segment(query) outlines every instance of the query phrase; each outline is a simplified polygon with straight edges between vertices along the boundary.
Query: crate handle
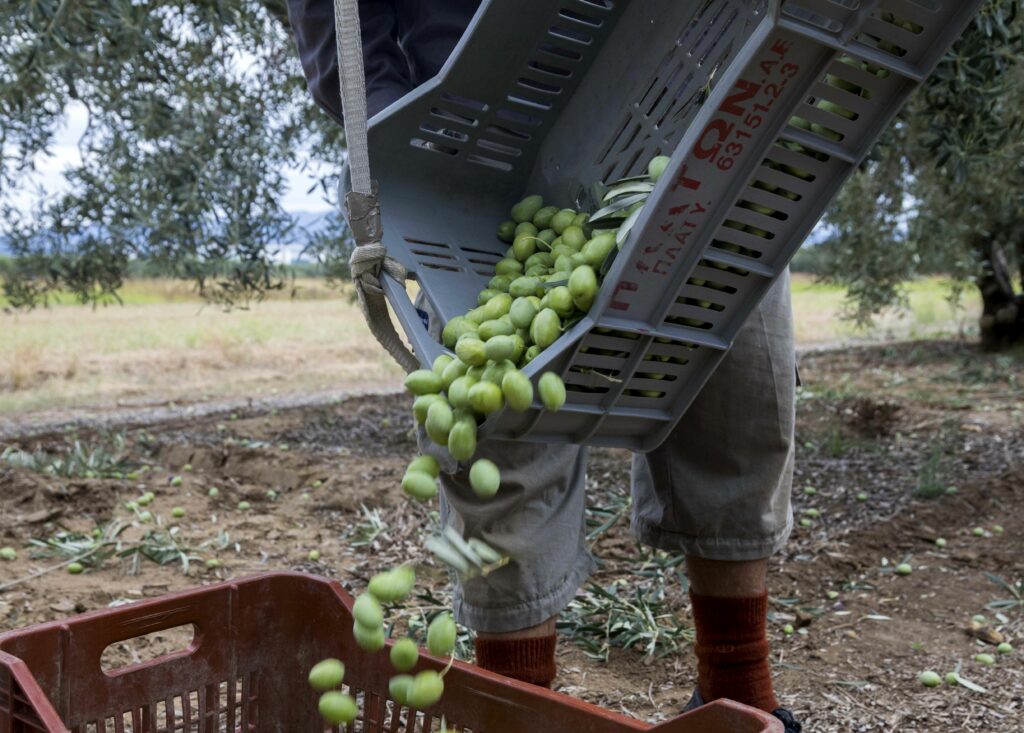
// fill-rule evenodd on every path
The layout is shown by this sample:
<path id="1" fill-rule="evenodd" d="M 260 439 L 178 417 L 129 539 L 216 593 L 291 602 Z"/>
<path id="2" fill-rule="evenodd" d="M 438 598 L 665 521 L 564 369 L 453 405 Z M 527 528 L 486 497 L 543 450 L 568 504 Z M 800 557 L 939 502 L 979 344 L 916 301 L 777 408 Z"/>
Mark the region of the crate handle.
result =
<path id="1" fill-rule="evenodd" d="M 148 667 L 159 666 L 170 658 L 182 658 L 216 652 L 216 648 L 203 652 L 212 640 L 217 648 L 216 637 L 207 638 L 206 631 L 212 619 L 230 615 L 234 585 L 230 584 L 212 590 L 207 588 L 194 589 L 171 597 L 150 599 L 107 610 L 96 611 L 64 622 L 53 622 L 68 638 L 66 643 L 88 666 L 91 674 L 97 674 L 108 679 Z M 109 671 L 103 668 L 102 655 L 109 646 L 149 634 L 189 625 L 194 628 L 193 638 L 186 649 L 126 668 Z"/>
<path id="2" fill-rule="evenodd" d="M 191 624 L 196 627 L 196 638 L 201 641 L 203 624 L 199 621 L 205 609 L 202 603 L 192 604 L 192 600 L 202 601 L 207 599 L 191 599 L 158 598 L 150 601 L 127 605 L 103 617 L 85 617 L 74 625 L 81 627 L 88 622 L 90 635 L 103 645 L 103 648 L 111 644 L 133 639 L 148 634 L 167 630 L 179 626 Z"/>
<path id="3" fill-rule="evenodd" d="M 443 346 L 431 337 L 420 313 L 411 300 L 405 288 L 405 283 L 397 280 L 389 275 L 382 275 L 381 282 L 384 292 L 387 296 L 404 331 L 421 363 L 425 365 L 431 365 L 436 357 L 442 354 L 449 353 Z M 440 318 L 439 314 L 434 316 Z"/>
<path id="4" fill-rule="evenodd" d="M 177 623 L 164 629 L 157 629 L 112 642 L 105 646 L 100 655 L 100 666 L 103 673 L 109 677 L 114 677 L 144 667 L 153 666 L 191 655 L 198 648 L 201 637 L 197 624 L 187 623 Z M 108 651 L 112 651 L 115 645 L 136 641 L 152 635 L 186 628 L 191 629 L 191 636 L 186 645 L 165 653 L 147 657 L 137 651 L 138 660 L 125 664 L 108 663 L 103 660 Z"/>

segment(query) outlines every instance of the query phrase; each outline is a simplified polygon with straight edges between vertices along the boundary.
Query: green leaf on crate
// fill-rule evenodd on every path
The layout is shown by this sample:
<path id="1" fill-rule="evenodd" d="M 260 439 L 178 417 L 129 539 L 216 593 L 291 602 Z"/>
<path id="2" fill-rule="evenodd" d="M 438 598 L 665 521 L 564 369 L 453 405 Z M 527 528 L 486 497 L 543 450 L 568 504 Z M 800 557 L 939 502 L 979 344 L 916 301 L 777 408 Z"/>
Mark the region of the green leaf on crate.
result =
<path id="1" fill-rule="evenodd" d="M 624 243 L 633 227 L 636 223 L 645 207 L 640 207 L 632 212 L 619 227 L 616 236 L 616 243 L 619 247 Z"/>
<path id="2" fill-rule="evenodd" d="M 602 200 L 607 203 L 621 196 L 628 194 L 649 194 L 653 191 L 655 184 L 647 180 L 627 182 L 620 181 L 610 189 L 604 196 Z"/>
<path id="3" fill-rule="evenodd" d="M 597 211 L 591 218 L 589 223 L 592 227 L 596 227 L 602 220 L 618 212 L 623 211 L 636 204 L 644 201 L 650 196 L 645 193 L 638 193 L 620 198 Z"/>

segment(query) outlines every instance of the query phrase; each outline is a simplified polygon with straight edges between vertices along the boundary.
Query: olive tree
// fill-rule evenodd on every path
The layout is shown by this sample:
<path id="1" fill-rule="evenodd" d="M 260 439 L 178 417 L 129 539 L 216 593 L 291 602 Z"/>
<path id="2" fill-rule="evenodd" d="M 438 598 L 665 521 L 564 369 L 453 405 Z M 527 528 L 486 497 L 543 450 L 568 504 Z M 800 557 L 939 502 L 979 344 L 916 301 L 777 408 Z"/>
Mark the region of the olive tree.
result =
<path id="1" fill-rule="evenodd" d="M 344 145 L 341 129 L 311 104 L 295 53 L 284 0 L 28 0 L 0 5 L 0 222 L 0 235 L 14 255 L 4 275 L 4 291 L 14 306 L 33 305 L 55 289 L 69 289 L 85 301 L 117 292 L 129 261 L 140 258 L 164 264 L 166 270 L 195 280 L 207 296 L 232 302 L 282 285 L 282 274 L 274 264 L 274 246 L 289 239 L 293 223 L 280 204 L 286 188 L 283 169 L 329 162 L 335 168 Z M 24 189 L 34 162 L 52 147 L 56 132 L 72 102 L 87 109 L 88 124 L 80 145 L 82 163 L 66 172 L 67 193 L 38 196 L 32 212 L 13 206 L 13 196 Z M 342 223 L 334 217 L 332 231 L 317 240 L 325 253 L 342 245 Z"/>
<path id="2" fill-rule="evenodd" d="M 902 113 L 840 195 L 827 217 L 835 229 L 835 238 L 824 244 L 827 279 L 847 285 L 854 316 L 864 320 L 883 307 L 900 302 L 903 283 L 919 274 L 941 272 L 952 276 L 961 288 L 973 285 L 979 289 L 984 307 L 979 323 L 983 348 L 996 351 L 1024 341 L 1024 294 L 1020 291 L 1024 272 L 1024 63 L 1024 4 L 1019 0 L 990 1 Z"/>

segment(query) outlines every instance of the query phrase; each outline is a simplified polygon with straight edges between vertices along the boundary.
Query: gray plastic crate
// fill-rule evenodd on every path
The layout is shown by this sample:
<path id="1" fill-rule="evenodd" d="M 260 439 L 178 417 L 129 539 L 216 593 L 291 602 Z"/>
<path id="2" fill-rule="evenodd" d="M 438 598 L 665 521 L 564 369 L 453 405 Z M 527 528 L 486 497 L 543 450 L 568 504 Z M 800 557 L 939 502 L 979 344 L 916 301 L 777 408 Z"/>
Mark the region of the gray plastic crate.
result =
<path id="1" fill-rule="evenodd" d="M 655 154 L 671 155 L 670 164 L 610 269 L 592 311 L 524 370 L 533 380 L 548 369 L 562 374 L 569 396 L 563 411 L 497 412 L 481 427 L 481 435 L 496 438 L 606 445 L 648 450 L 662 442 L 716 368 L 743 323 L 788 263 L 842 185 L 914 88 L 924 79 L 976 12 L 981 0 L 790 0 L 770 2 L 651 0 L 485 0 L 463 40 L 439 76 L 370 121 L 370 149 L 381 198 L 385 245 L 419 283 L 437 316 L 445 321 L 472 308 L 507 246 L 496 238 L 496 226 L 524 193 L 541 193 L 549 204 L 572 207 L 587 185 L 639 174 Z M 424 315 L 414 308 L 404 285 L 387 278 L 385 290 L 418 356 L 425 365 L 446 350 L 427 334 Z"/>

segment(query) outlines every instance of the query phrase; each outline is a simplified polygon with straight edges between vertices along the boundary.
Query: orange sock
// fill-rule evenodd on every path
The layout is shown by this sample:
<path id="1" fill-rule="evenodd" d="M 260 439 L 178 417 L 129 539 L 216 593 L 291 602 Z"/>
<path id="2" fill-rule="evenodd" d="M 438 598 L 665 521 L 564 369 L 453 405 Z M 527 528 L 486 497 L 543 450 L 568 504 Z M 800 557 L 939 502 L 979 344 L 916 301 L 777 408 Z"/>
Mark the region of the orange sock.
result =
<path id="1" fill-rule="evenodd" d="M 557 634 L 542 637 L 502 639 L 477 638 L 475 642 L 477 664 L 484 669 L 519 680 L 544 687 L 550 687 L 556 673 L 555 654 Z"/>
<path id="2" fill-rule="evenodd" d="M 698 661 L 698 688 L 705 703 L 723 697 L 770 712 L 779 707 L 773 691 L 770 666 L 768 662 L 769 646 L 766 636 L 766 626 L 768 603 L 767 593 L 751 598 L 722 598 L 698 595 L 690 592 L 697 635 L 695 650 Z"/>

